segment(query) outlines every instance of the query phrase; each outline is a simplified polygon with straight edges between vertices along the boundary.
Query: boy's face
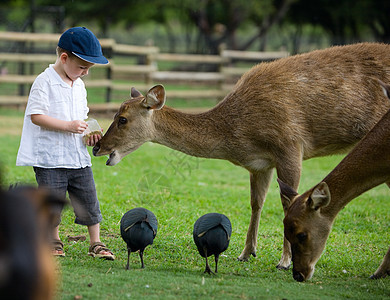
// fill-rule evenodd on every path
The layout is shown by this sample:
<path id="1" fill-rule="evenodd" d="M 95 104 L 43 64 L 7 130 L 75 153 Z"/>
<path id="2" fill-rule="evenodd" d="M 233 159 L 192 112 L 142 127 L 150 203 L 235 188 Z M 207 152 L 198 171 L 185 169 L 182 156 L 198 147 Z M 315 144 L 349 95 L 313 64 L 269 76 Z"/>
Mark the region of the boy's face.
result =
<path id="1" fill-rule="evenodd" d="M 61 60 L 65 74 L 67 77 L 73 81 L 86 75 L 87 75 L 89 70 L 95 64 L 87 62 L 77 57 L 69 57 L 66 53 L 62 53 L 61 56 Z"/>

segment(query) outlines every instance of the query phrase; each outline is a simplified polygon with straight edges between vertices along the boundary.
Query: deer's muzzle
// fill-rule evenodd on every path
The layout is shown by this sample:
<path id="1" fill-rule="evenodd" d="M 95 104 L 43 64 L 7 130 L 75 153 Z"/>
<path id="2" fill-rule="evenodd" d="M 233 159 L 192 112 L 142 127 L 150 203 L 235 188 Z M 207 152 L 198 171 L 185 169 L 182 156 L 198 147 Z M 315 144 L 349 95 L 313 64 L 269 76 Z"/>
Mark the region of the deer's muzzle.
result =
<path id="1" fill-rule="evenodd" d="M 94 156 L 97 156 L 98 151 L 100 150 L 100 146 L 99 141 L 93 148 L 92 152 Z"/>

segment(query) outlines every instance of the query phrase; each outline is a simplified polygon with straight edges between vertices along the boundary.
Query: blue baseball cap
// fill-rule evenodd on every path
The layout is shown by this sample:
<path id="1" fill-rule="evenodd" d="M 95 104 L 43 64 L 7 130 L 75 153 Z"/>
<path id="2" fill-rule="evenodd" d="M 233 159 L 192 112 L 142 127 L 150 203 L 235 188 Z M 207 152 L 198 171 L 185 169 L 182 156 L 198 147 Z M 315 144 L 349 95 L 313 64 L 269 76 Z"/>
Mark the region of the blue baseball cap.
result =
<path id="1" fill-rule="evenodd" d="M 91 31 L 84 27 L 75 27 L 67 30 L 62 34 L 57 45 L 61 48 L 66 50 L 70 52 L 81 59 L 91 63 L 98 64 L 107 64 L 108 60 L 103 55 L 100 43 L 96 37 Z"/>

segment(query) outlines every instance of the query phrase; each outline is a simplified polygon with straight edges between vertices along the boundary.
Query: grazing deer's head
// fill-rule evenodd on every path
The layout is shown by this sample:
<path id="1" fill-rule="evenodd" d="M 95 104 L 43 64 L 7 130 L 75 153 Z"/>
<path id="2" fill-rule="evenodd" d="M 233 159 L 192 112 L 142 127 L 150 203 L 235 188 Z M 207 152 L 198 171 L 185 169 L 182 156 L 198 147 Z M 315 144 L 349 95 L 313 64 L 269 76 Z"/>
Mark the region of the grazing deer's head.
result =
<path id="1" fill-rule="evenodd" d="M 312 276 L 314 272 L 314 268 L 322 253 L 332 226 L 333 221 L 321 212 L 322 208 L 327 206 L 330 201 L 330 193 L 327 184 L 323 182 L 307 192 L 301 195 L 299 195 L 282 181 L 278 180 L 282 197 L 283 206 L 288 207 L 288 211 L 284 220 L 285 236 L 291 245 L 293 266 L 293 276 L 295 280 L 300 281 L 309 280 Z"/>
<path id="2" fill-rule="evenodd" d="M 156 85 L 149 90 L 145 96 L 135 89 L 131 89 L 131 99 L 123 102 L 118 112 L 115 116 L 113 121 L 103 138 L 97 143 L 93 149 L 93 155 L 98 156 L 105 155 L 109 155 L 109 158 L 105 164 L 112 166 L 118 164 L 123 157 L 139 148 L 143 144 L 152 139 L 154 127 L 151 118 L 154 110 L 159 110 L 164 106 L 166 97 L 163 85 Z"/>

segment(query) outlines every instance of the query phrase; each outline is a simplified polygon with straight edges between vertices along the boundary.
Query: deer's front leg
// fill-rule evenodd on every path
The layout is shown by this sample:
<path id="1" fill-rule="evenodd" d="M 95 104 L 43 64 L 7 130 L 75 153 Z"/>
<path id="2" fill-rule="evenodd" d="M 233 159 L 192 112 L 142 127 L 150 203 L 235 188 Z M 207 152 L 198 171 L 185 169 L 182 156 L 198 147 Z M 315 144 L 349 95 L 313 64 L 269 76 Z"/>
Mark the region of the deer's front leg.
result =
<path id="1" fill-rule="evenodd" d="M 386 277 L 388 274 L 390 277 L 390 248 L 389 248 L 381 264 L 375 272 L 370 278 L 373 279 L 377 279 Z M 390 182 L 386 182 L 387 185 L 390 189 Z"/>
<path id="2" fill-rule="evenodd" d="M 251 204 L 252 212 L 249 226 L 246 239 L 245 247 L 242 252 L 238 259 L 238 260 L 243 261 L 247 261 L 251 255 L 256 256 L 256 252 L 258 231 L 259 224 L 261 212 L 264 204 L 265 198 L 272 177 L 273 169 L 263 170 L 265 171 L 250 174 L 251 200 Z"/>
<path id="3" fill-rule="evenodd" d="M 292 151 L 281 160 L 277 165 L 277 175 L 279 179 L 286 183 L 295 190 L 299 189 L 298 188 L 300 178 L 302 163 L 301 151 Z M 286 270 L 290 268 L 292 256 L 291 245 L 284 235 L 283 246 L 283 251 L 281 259 L 276 267 L 281 270 Z M 288 207 L 283 207 L 284 215 L 286 215 Z M 293 149 L 293 147 L 290 148 Z"/>

